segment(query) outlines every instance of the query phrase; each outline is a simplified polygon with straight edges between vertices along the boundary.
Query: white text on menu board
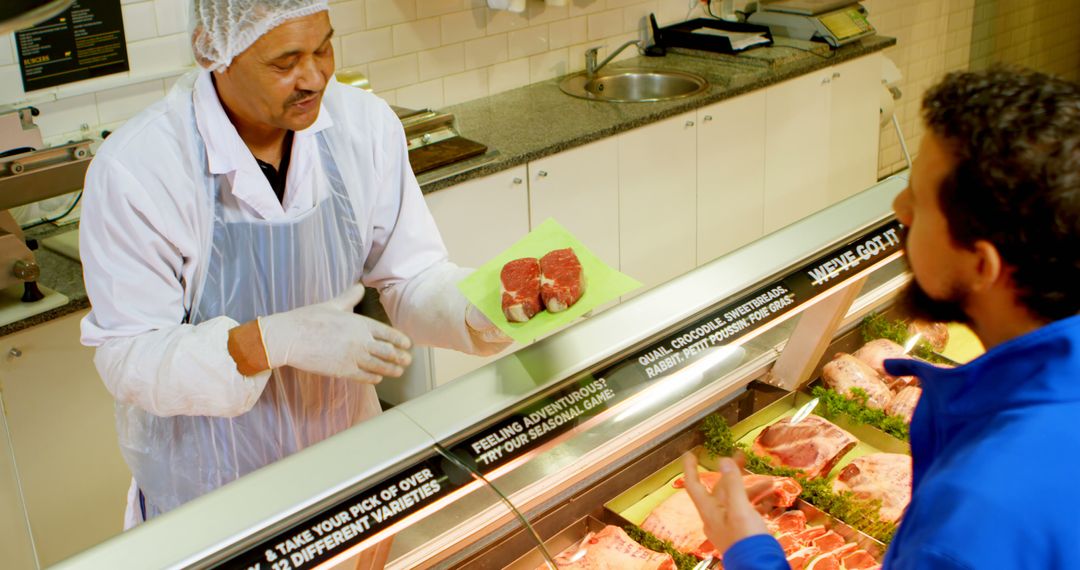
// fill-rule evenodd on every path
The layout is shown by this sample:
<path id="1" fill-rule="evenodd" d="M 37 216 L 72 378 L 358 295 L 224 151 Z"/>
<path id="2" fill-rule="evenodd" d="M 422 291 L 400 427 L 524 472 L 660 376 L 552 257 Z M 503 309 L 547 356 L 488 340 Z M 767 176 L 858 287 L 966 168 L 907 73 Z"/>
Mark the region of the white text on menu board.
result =
<path id="1" fill-rule="evenodd" d="M 580 388 L 562 396 L 517 420 L 474 442 L 470 446 L 479 464 L 486 466 L 540 438 L 547 433 L 571 421 L 611 399 L 616 395 L 608 386 L 605 378 L 599 378 Z"/>
<path id="2" fill-rule="evenodd" d="M 349 545 L 353 539 L 368 531 L 374 523 L 382 523 L 393 519 L 423 500 L 438 493 L 442 488 L 431 470 L 426 467 L 355 500 L 338 511 L 330 514 L 307 529 L 300 531 L 265 551 L 265 557 L 272 570 L 291 570 L 301 568 L 325 553 L 333 551 L 343 545 Z M 262 568 L 257 563 L 253 568 Z"/>
<path id="3" fill-rule="evenodd" d="M 717 345 L 791 305 L 794 300 L 789 290 L 784 285 L 778 285 L 756 296 L 696 327 L 670 339 L 669 342 L 654 349 L 638 358 L 639 364 L 645 368 L 646 375 L 650 379 L 658 376 L 704 351 L 709 348 Z"/>
<path id="4" fill-rule="evenodd" d="M 812 280 L 812 286 L 819 286 L 837 277 L 843 273 L 853 270 L 863 262 L 871 259 L 898 246 L 900 242 L 896 228 L 891 228 L 868 239 L 864 242 L 840 253 L 831 259 L 808 271 L 808 275 Z"/>

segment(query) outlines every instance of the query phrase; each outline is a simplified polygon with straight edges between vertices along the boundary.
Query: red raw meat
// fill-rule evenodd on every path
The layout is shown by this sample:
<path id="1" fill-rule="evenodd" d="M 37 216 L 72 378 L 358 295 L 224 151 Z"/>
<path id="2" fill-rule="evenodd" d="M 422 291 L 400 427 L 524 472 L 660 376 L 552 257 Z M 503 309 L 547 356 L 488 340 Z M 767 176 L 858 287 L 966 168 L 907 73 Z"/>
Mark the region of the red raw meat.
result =
<path id="1" fill-rule="evenodd" d="M 767 499 L 771 499 L 773 508 L 784 508 L 792 506 L 802 490 L 801 485 L 792 478 L 753 474 L 743 474 L 743 484 L 745 488 L 750 489 L 758 486 L 764 481 L 771 481 L 772 485 L 767 489 L 749 498 L 752 504 L 757 504 Z M 716 482 L 721 478 L 721 474 L 717 472 L 699 472 L 699 478 L 704 486 L 711 491 Z M 673 488 L 682 488 L 686 485 L 683 477 L 679 477 L 673 484 Z"/>
<path id="2" fill-rule="evenodd" d="M 810 527 L 805 530 L 797 534 L 796 537 L 801 543 L 808 544 L 814 542 L 812 541 L 828 531 L 825 527 Z"/>
<path id="3" fill-rule="evenodd" d="M 911 498 L 912 478 L 912 458 L 905 454 L 875 453 L 856 458 L 842 469 L 833 483 L 833 488 L 835 492 L 851 491 L 859 498 L 870 500 L 878 499 L 882 502 L 879 511 L 882 521 L 895 522 L 900 519 Z"/>
<path id="4" fill-rule="evenodd" d="M 550 251 L 540 259 L 541 280 L 540 293 L 544 304 L 547 310 L 552 313 L 564 311 L 578 301 L 584 293 L 586 285 L 585 276 L 580 262 L 571 248 Z"/>
<path id="5" fill-rule="evenodd" d="M 500 277 L 501 287 L 501 302 L 504 315 L 510 322 L 526 322 L 542 310 L 541 299 L 541 269 L 540 262 L 535 258 L 522 258 L 510 261 L 503 266 Z"/>
<path id="6" fill-rule="evenodd" d="M 820 550 L 811 545 L 810 546 L 806 546 L 795 552 L 788 555 L 787 559 L 792 570 L 803 570 L 808 562 L 815 557 L 821 554 Z"/>
<path id="7" fill-rule="evenodd" d="M 641 528 L 664 540 L 671 542 L 675 549 L 686 554 L 699 552 L 703 555 L 711 554 L 713 549 L 711 544 L 705 536 L 703 523 L 686 489 L 681 489 L 656 507 L 641 524 Z"/>
<path id="8" fill-rule="evenodd" d="M 677 550 L 703 558 L 712 555 L 718 558 L 720 554 L 705 536 L 703 523 L 689 495 L 684 488 L 685 480 L 680 476 L 671 486 L 680 490 L 657 506 L 642 523 L 641 527 L 658 537 L 671 542 Z M 773 480 L 773 485 L 769 492 L 775 495 L 776 506 L 782 507 L 790 506 L 801 491 L 801 487 L 792 479 L 784 477 L 775 477 L 762 475 L 746 474 L 743 478 L 744 488 L 757 484 L 764 480 Z M 699 478 L 709 491 L 722 478 L 719 472 L 699 472 Z"/>
<path id="9" fill-rule="evenodd" d="M 790 418 L 785 418 L 767 427 L 758 435 L 753 444 L 753 451 L 758 454 L 770 458 L 774 464 L 801 470 L 809 477 L 817 477 L 827 475 L 840 458 L 857 445 L 857 439 L 849 433 L 821 417 L 811 414 L 793 426 L 790 422 Z"/>
<path id="10" fill-rule="evenodd" d="M 866 570 L 878 566 L 878 562 L 866 551 L 858 549 L 842 558 L 842 564 L 846 570 Z"/>
<path id="11" fill-rule="evenodd" d="M 846 542 L 842 536 L 835 532 L 830 530 L 816 539 L 813 539 L 812 544 L 823 552 L 828 553 L 832 552 L 844 546 Z"/>
<path id="12" fill-rule="evenodd" d="M 836 557 L 831 554 L 825 553 L 809 561 L 805 567 L 805 570 L 841 570 L 840 562 Z"/>
<path id="13" fill-rule="evenodd" d="M 798 540 L 796 536 L 792 534 L 783 534 L 775 536 L 786 555 L 790 555 L 802 549 L 803 547 L 802 543 Z"/>
<path id="14" fill-rule="evenodd" d="M 766 526 L 770 533 L 775 535 L 782 534 L 790 534 L 799 533 L 806 529 L 806 515 L 802 511 L 796 510 L 788 510 L 776 517 L 766 517 Z"/>
<path id="15" fill-rule="evenodd" d="M 632 539 L 619 527 L 609 525 L 599 532 L 587 535 L 581 542 L 561 553 L 554 559 L 560 570 L 675 570 L 676 566 L 670 555 L 655 552 L 645 548 Z M 546 564 L 539 567 L 538 570 L 547 570 Z M 586 551 L 583 556 L 579 554 L 582 550 Z"/>

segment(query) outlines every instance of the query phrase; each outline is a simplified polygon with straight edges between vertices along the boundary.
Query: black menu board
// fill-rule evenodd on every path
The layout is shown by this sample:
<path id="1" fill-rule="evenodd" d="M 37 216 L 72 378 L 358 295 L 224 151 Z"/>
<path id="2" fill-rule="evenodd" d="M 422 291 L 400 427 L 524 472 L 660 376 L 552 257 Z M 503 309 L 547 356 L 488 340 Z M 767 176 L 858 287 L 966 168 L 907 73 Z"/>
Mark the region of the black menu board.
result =
<path id="1" fill-rule="evenodd" d="M 31 91 L 122 72 L 129 71 L 120 0 L 75 0 L 71 7 L 53 19 L 15 33 L 24 91 Z"/>

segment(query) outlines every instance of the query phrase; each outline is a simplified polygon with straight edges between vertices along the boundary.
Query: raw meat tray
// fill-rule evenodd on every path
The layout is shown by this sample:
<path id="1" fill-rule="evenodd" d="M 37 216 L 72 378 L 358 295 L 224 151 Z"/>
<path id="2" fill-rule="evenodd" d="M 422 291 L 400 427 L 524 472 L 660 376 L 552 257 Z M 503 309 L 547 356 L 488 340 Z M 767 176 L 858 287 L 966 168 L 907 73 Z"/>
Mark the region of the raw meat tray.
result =
<path id="1" fill-rule="evenodd" d="M 683 474 L 681 460 L 676 459 L 603 505 L 613 515 L 639 526 L 653 509 L 677 491 L 671 487 L 671 482 Z M 841 535 L 846 542 L 854 542 L 880 562 L 885 551 L 885 546 L 879 541 L 853 528 L 799 498 L 793 508 L 803 511 L 806 515 L 808 525 L 820 525 Z M 715 458 L 710 458 L 701 446 L 689 450 L 697 455 L 700 463 L 706 470 L 715 470 L 717 466 Z"/>
<path id="2" fill-rule="evenodd" d="M 605 511 L 597 514 L 605 520 L 589 515 L 576 521 L 544 543 L 545 548 L 551 556 L 555 557 L 568 548 L 580 542 L 588 532 L 598 532 L 604 529 L 609 524 L 621 527 L 625 526 L 627 522 L 613 513 Z M 543 565 L 545 560 L 538 548 L 534 548 L 505 567 L 504 570 L 535 570 Z"/>
<path id="3" fill-rule="evenodd" d="M 831 422 L 850 433 L 858 439 L 857 446 L 843 456 L 830 473 L 835 474 L 857 457 L 880 452 L 897 453 L 910 455 L 910 448 L 907 443 L 869 425 L 854 423 L 841 414 L 833 418 L 827 418 Z M 767 426 L 783 418 L 792 416 L 813 397 L 805 392 L 797 391 L 788 394 L 733 426 L 732 431 L 737 442 L 751 445 L 759 433 Z"/>

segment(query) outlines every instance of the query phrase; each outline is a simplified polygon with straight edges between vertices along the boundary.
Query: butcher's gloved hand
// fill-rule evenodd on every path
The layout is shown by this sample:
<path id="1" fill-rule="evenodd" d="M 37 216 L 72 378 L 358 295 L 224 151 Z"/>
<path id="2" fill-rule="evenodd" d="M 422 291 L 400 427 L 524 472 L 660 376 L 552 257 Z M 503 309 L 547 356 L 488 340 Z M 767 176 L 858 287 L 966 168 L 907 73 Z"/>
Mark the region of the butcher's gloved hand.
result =
<path id="1" fill-rule="evenodd" d="M 466 323 L 469 329 L 473 332 L 485 343 L 498 344 L 508 344 L 513 340 L 495 325 L 478 309 L 475 306 L 470 304 L 466 311 Z"/>
<path id="2" fill-rule="evenodd" d="M 366 383 L 378 383 L 385 377 L 400 377 L 411 361 L 411 355 L 407 351 L 412 342 L 405 334 L 376 320 L 353 313 L 353 309 L 363 298 L 364 286 L 358 283 L 330 301 L 258 318 L 268 361 L 272 368 L 286 366 L 321 375 L 346 378 Z"/>
<path id="3" fill-rule="evenodd" d="M 696 457 L 691 452 L 683 455 L 685 486 L 702 519 L 706 536 L 719 552 L 726 552 L 730 546 L 743 539 L 755 535 L 768 533 L 764 520 L 752 503 L 744 486 L 742 474 L 736 462 L 730 458 L 720 458 L 719 467 L 722 476 L 711 491 L 700 481 L 697 470 L 698 464 Z"/>

